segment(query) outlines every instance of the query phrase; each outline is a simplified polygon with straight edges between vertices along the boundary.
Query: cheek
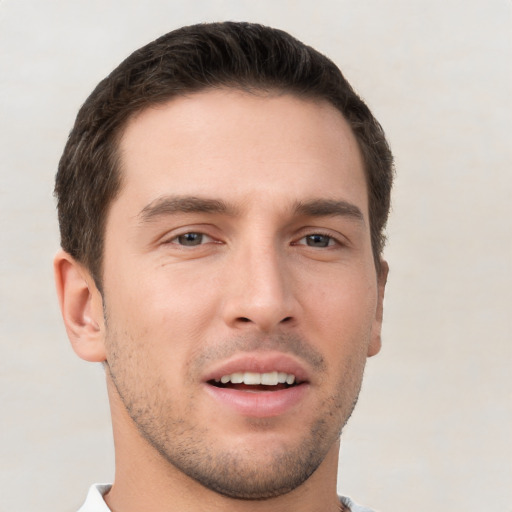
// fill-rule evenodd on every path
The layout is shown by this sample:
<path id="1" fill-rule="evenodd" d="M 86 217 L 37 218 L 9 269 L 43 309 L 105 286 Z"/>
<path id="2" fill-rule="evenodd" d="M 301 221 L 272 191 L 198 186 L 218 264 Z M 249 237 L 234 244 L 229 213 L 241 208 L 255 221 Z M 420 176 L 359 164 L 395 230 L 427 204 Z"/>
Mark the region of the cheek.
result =
<path id="1" fill-rule="evenodd" d="M 307 316 L 304 326 L 312 325 L 318 342 L 324 344 L 324 348 L 335 354 L 342 354 L 360 349 L 364 352 L 369 342 L 376 313 L 377 299 L 377 284 L 370 278 L 363 279 L 356 276 L 351 279 L 345 276 L 327 280 L 322 284 L 317 282 L 315 286 L 310 285 L 306 287 L 308 291 L 303 302 L 302 308 Z"/>
<path id="2" fill-rule="evenodd" d="M 342 315 L 348 315 L 354 317 L 354 322 L 357 318 L 362 322 L 374 314 L 377 302 L 377 281 L 374 272 L 365 271 L 364 267 L 360 269 L 339 268 L 329 272 L 311 274 L 311 278 L 304 278 L 305 273 L 299 274 L 295 281 L 300 284 L 298 292 L 303 301 L 308 301 L 308 307 L 323 311 L 327 314 Z"/>
<path id="3" fill-rule="evenodd" d="M 215 293 L 220 288 L 203 279 L 187 279 L 170 272 L 170 269 L 160 269 L 160 272 L 149 272 L 147 268 L 144 272 L 119 272 L 105 285 L 105 301 L 107 313 L 107 328 L 115 339 L 118 349 L 131 352 L 131 358 L 139 360 L 143 359 L 155 369 L 161 367 L 165 375 L 171 367 L 173 376 L 179 373 L 183 362 L 187 360 L 194 348 L 204 342 L 205 330 L 212 324 L 218 302 Z M 133 275 L 133 280 L 125 279 L 125 275 Z"/>

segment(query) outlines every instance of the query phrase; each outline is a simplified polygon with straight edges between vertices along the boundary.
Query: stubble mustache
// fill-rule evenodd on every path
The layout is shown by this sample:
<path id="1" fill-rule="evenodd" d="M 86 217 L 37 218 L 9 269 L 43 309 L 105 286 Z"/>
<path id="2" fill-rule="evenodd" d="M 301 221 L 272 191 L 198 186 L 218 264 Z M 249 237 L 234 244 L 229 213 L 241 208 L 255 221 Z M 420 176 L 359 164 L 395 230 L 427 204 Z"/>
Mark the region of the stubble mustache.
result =
<path id="1" fill-rule="evenodd" d="M 244 353 L 252 353 L 279 352 L 290 355 L 305 363 L 316 373 L 320 374 L 326 371 L 327 367 L 325 359 L 321 353 L 313 347 L 302 337 L 296 334 L 286 333 L 280 333 L 271 335 L 245 334 L 220 341 L 212 345 L 202 347 L 194 357 L 189 365 L 188 374 L 193 375 L 199 374 L 210 365 Z"/>

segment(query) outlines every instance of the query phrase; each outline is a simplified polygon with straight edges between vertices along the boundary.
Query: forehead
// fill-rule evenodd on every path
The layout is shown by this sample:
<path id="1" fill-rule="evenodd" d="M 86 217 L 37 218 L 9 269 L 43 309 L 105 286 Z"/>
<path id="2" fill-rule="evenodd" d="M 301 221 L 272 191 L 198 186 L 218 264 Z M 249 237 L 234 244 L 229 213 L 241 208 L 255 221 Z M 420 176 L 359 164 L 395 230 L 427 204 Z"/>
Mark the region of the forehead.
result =
<path id="1" fill-rule="evenodd" d="M 166 103 L 149 107 L 129 120 L 119 144 L 122 180 L 120 198 L 130 198 L 131 205 L 141 207 L 164 194 L 218 197 L 244 202 L 259 196 L 270 199 L 275 192 L 275 201 L 281 201 L 284 190 L 296 202 L 308 194 L 312 197 L 349 195 L 364 193 L 362 209 L 366 209 L 366 186 L 361 155 L 352 131 L 340 112 L 328 102 L 301 98 L 291 94 L 265 93 L 256 94 L 230 89 L 215 89 L 176 98 Z"/>

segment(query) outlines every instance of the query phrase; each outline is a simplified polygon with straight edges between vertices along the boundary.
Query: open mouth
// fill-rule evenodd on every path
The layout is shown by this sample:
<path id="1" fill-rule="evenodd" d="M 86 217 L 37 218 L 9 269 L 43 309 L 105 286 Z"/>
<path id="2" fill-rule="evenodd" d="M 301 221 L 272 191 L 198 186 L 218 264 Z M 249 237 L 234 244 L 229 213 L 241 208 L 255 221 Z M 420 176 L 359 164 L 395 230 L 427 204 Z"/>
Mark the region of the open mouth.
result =
<path id="1" fill-rule="evenodd" d="M 251 392 L 272 391 L 282 390 L 297 386 L 302 383 L 297 381 L 295 375 L 282 372 L 273 371 L 275 372 L 258 373 L 256 372 L 238 372 L 222 376 L 222 377 L 209 380 L 207 384 L 220 388 Z"/>
<path id="2" fill-rule="evenodd" d="M 267 418 L 280 416 L 297 411 L 298 406 L 306 399 L 311 388 L 307 373 L 301 366 L 289 358 L 279 356 L 274 358 L 273 364 L 268 360 L 246 357 L 244 361 L 236 360 L 225 363 L 220 368 L 212 370 L 205 380 L 207 393 L 216 401 L 216 411 L 228 411 L 242 417 Z"/>

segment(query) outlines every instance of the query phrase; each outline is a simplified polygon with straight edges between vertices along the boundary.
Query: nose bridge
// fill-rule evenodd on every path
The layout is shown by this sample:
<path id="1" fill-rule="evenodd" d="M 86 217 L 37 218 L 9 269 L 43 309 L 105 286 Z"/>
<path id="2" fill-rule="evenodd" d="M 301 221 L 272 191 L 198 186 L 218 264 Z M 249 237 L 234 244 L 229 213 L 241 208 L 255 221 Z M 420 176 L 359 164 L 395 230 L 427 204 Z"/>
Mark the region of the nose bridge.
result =
<path id="1" fill-rule="evenodd" d="M 236 252 L 233 256 L 232 266 L 229 270 L 231 274 L 231 286 L 228 293 L 226 313 L 228 322 L 237 324 L 248 323 L 265 331 L 270 330 L 284 321 L 288 321 L 293 315 L 293 300 L 290 279 L 283 252 L 274 239 L 270 236 L 261 236 L 246 241 Z"/>

